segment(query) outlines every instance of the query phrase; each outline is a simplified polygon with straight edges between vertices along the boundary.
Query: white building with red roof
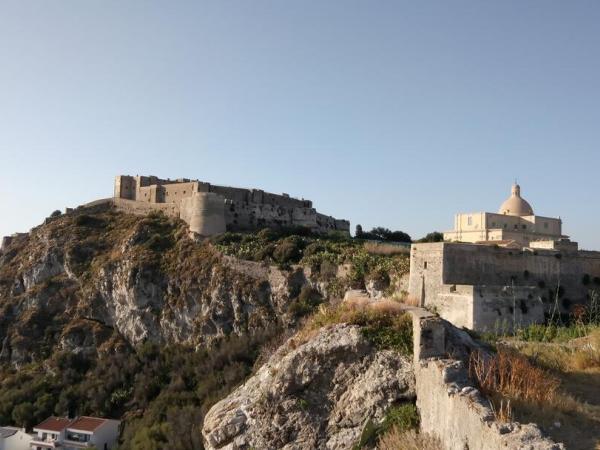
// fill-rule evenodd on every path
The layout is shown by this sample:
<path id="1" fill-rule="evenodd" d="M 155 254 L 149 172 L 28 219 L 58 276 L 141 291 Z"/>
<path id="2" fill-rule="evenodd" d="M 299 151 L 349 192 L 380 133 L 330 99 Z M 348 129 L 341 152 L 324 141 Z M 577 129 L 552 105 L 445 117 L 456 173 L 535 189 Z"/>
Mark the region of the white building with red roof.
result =
<path id="1" fill-rule="evenodd" d="M 31 443 L 31 450 L 61 449 L 62 450 L 76 450 L 94 447 L 98 450 L 111 450 L 116 447 L 119 435 L 120 421 L 109 419 L 85 416 L 81 416 L 74 419 L 63 418 L 59 417 L 51 417 L 34 427 L 35 437 Z"/>

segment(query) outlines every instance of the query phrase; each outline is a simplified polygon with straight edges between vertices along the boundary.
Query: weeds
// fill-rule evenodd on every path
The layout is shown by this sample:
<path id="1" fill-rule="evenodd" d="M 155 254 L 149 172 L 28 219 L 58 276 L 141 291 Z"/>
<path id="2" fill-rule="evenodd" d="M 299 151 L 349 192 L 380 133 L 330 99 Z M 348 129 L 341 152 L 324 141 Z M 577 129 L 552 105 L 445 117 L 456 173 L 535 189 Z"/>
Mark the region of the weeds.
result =
<path id="1" fill-rule="evenodd" d="M 380 438 L 377 445 L 377 450 L 438 450 L 442 447 L 439 440 L 427 434 L 419 433 L 413 430 L 404 431 L 397 427 L 395 427 Z"/>
<path id="2" fill-rule="evenodd" d="M 509 351 L 501 349 L 494 356 L 488 356 L 480 352 L 473 352 L 470 357 L 469 364 L 469 374 L 476 382 L 483 394 L 492 400 L 497 419 L 507 419 L 511 417 L 510 405 L 509 400 L 516 400 L 533 402 L 540 404 L 554 401 L 560 384 L 559 380 L 548 372 L 532 364 L 525 356 Z"/>

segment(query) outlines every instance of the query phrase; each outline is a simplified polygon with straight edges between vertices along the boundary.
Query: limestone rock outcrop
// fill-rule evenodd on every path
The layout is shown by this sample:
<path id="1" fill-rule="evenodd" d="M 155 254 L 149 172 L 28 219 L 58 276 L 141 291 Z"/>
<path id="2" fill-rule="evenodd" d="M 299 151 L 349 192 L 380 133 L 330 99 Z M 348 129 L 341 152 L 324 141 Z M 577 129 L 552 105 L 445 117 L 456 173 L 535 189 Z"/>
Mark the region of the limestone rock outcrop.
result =
<path id="1" fill-rule="evenodd" d="M 339 324 L 321 330 L 305 343 L 298 343 L 298 338 L 292 337 L 243 385 L 226 398 L 217 403 L 205 417 L 203 432 L 207 449 L 215 450 L 252 449 L 350 449 L 358 439 L 367 421 L 378 422 L 382 420 L 388 407 L 396 402 L 413 400 L 415 396 L 415 383 L 411 361 L 392 350 L 376 350 L 361 333 L 359 326 Z"/>
<path id="2" fill-rule="evenodd" d="M 112 334 L 132 347 L 145 341 L 188 344 L 208 347 L 216 340 L 232 335 L 250 335 L 254 333 L 267 333 L 275 327 L 284 329 L 296 321 L 288 311 L 290 304 L 305 285 L 310 284 L 318 291 L 327 287 L 310 280 L 301 267 L 284 270 L 254 262 L 240 260 L 222 255 L 209 243 L 194 242 L 187 237 L 183 223 L 167 218 L 153 219 L 102 212 L 95 214 L 64 216 L 34 229 L 29 233 L 7 243 L 0 257 L 0 357 L 17 365 L 35 360 L 42 338 L 46 345 L 78 353 L 94 353 Z M 164 240 L 173 235 L 167 246 Z"/>

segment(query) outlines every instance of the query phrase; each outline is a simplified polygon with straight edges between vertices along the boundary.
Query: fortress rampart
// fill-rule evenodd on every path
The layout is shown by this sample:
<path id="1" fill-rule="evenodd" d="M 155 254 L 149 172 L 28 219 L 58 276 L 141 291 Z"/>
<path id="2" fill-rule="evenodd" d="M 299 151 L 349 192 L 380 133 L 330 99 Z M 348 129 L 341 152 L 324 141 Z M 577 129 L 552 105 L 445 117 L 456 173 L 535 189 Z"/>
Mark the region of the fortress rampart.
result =
<path id="1" fill-rule="evenodd" d="M 496 328 L 511 328 L 544 321 L 553 311 L 557 314 L 569 313 L 576 304 L 587 304 L 591 295 L 600 294 L 600 252 L 535 248 L 505 248 L 488 244 L 447 243 L 416 244 L 412 245 L 409 285 L 409 296 L 422 306 L 433 308 L 444 318 L 459 326 L 463 326 L 471 329 L 492 331 Z"/>
<path id="2" fill-rule="evenodd" d="M 236 231 L 253 230 L 267 227 L 276 228 L 299 226 L 307 227 L 316 232 L 323 233 L 334 231 L 349 233 L 350 222 L 319 213 L 314 209 L 311 201 L 293 198 L 286 194 L 274 194 L 259 190 L 214 185 L 200 181 L 187 179 L 167 180 L 152 176 L 122 176 L 116 176 L 114 188 L 114 203 L 119 209 L 135 214 L 144 214 L 153 210 L 159 210 L 170 216 L 182 218 L 190 226 L 190 230 L 200 235 L 207 236 L 226 231 Z"/>

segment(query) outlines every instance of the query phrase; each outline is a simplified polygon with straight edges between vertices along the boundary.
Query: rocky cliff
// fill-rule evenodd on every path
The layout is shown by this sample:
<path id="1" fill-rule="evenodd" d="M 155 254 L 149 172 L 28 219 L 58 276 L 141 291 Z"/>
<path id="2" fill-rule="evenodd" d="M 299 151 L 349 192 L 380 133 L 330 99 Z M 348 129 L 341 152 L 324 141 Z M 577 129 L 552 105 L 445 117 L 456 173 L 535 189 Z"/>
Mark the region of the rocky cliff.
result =
<path id="1" fill-rule="evenodd" d="M 203 433 L 209 449 L 350 449 L 358 442 L 367 423 L 381 423 L 391 405 L 414 400 L 415 394 L 412 360 L 392 349 L 377 349 L 362 332 L 358 325 L 338 324 L 328 328 L 323 328 L 305 343 L 296 344 L 297 336 L 288 340 L 250 380 L 212 408 L 204 420 Z"/>
<path id="2" fill-rule="evenodd" d="M 99 213 L 61 217 L 12 240 L 0 256 L 0 341 L 2 345 L 1 358 L 19 365 L 42 356 L 43 349 L 59 348 L 76 352 L 95 352 L 112 337 L 133 346 L 148 340 L 164 343 L 182 343 L 196 346 L 209 345 L 216 339 L 233 334 L 240 335 L 272 327 L 277 324 L 287 327 L 293 320 L 288 311 L 291 299 L 298 296 L 303 286 L 310 283 L 301 269 L 282 270 L 266 265 L 223 257 L 209 242 L 197 243 L 188 238 L 183 223 L 158 215 L 140 218 L 108 211 Z"/>

